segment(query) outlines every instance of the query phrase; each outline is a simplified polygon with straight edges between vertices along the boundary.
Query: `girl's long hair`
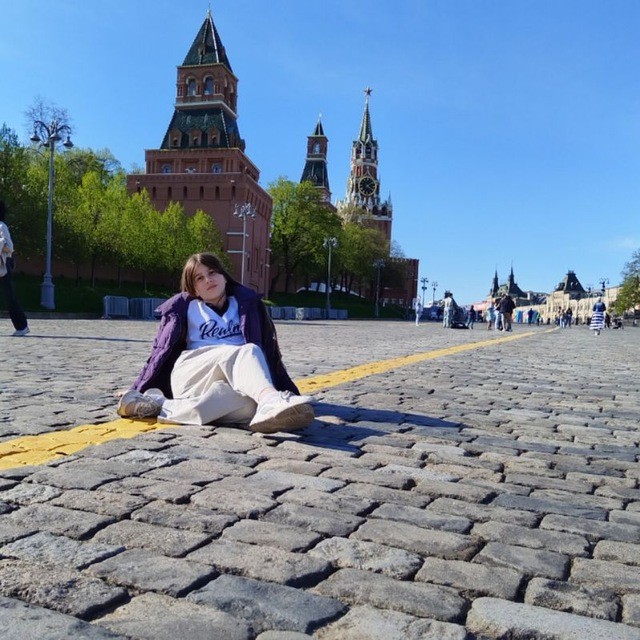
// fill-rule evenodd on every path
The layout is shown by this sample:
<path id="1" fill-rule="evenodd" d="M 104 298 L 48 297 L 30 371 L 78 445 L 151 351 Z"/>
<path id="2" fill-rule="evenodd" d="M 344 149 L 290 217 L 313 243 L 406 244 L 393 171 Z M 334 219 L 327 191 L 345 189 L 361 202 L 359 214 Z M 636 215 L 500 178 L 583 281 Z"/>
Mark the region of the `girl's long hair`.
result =
<path id="1" fill-rule="evenodd" d="M 221 274 L 225 277 L 226 282 L 227 296 L 229 292 L 230 285 L 238 285 L 238 282 L 227 272 L 219 258 L 215 254 L 203 252 L 191 255 L 187 260 L 183 268 L 181 279 L 181 291 L 196 296 L 195 290 L 194 275 L 196 269 L 198 265 L 203 265 Z"/>

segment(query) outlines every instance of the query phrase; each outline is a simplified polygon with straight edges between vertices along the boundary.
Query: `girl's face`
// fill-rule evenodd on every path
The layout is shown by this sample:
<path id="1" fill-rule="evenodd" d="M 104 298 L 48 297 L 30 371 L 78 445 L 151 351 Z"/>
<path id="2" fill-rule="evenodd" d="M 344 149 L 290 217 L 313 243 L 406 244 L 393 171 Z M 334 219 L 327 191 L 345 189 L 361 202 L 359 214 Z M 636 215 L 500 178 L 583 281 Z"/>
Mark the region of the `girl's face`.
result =
<path id="1" fill-rule="evenodd" d="M 213 269 L 202 264 L 198 264 L 194 271 L 194 276 L 193 280 L 196 295 L 206 303 L 215 306 L 221 306 L 224 302 L 226 298 L 226 280 L 224 276 Z"/>

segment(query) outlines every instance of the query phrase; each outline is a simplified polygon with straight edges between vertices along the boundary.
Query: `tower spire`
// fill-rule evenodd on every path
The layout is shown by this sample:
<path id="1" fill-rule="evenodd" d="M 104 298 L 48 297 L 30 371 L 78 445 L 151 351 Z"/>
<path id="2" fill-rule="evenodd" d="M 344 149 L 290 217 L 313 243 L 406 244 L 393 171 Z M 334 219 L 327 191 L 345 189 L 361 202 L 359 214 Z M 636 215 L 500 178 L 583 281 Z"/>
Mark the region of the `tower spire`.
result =
<path id="1" fill-rule="evenodd" d="M 369 110 L 369 101 L 372 90 L 369 86 L 364 90 L 365 96 L 365 105 L 358 139 L 363 142 L 371 142 L 373 139 L 370 115 Z"/>

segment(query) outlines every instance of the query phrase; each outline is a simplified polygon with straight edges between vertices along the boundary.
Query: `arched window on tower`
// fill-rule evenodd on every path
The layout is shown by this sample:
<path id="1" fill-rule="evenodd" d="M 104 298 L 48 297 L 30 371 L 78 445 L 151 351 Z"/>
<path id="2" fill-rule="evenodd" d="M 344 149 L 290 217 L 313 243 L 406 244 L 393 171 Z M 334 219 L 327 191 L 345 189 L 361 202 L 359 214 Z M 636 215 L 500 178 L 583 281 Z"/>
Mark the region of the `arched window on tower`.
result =
<path id="1" fill-rule="evenodd" d="M 211 95 L 213 94 L 214 86 L 213 78 L 211 77 L 206 77 L 204 83 L 204 95 Z"/>
<path id="2" fill-rule="evenodd" d="M 186 200 L 188 196 L 188 190 L 186 186 L 184 186 L 183 189 L 183 199 Z"/>
<path id="3" fill-rule="evenodd" d="M 187 80 L 187 95 L 190 96 L 195 96 L 196 94 L 196 83 L 195 79 L 191 78 Z"/>
<path id="4" fill-rule="evenodd" d="M 167 199 L 170 200 L 172 199 L 172 188 L 173 187 L 169 186 L 167 192 Z"/>
<path id="5" fill-rule="evenodd" d="M 199 191 L 199 196 L 200 200 L 204 199 L 204 187 L 202 186 L 200 186 Z"/>
<path id="6" fill-rule="evenodd" d="M 156 197 L 156 186 L 152 187 L 152 192 L 151 196 L 155 201 Z"/>
<path id="7" fill-rule="evenodd" d="M 320 144 L 317 142 L 315 142 L 313 146 L 312 152 L 315 154 L 319 154 L 320 152 Z"/>
<path id="8" fill-rule="evenodd" d="M 219 200 L 220 198 L 220 190 L 219 186 L 216 186 L 215 189 L 215 200 Z"/>

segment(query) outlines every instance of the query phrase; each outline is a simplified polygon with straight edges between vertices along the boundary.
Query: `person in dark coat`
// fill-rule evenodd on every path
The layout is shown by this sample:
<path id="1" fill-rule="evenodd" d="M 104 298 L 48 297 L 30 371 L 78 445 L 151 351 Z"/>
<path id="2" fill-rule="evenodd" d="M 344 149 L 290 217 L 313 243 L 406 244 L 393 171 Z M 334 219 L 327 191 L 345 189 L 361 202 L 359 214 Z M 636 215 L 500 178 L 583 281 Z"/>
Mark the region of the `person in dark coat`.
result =
<path id="1" fill-rule="evenodd" d="M 0 201 L 0 280 L 1 286 L 7 306 L 9 315 L 15 330 L 13 336 L 20 337 L 25 336 L 30 332 L 27 319 L 18 301 L 13 287 L 12 278 L 12 273 L 14 265 L 13 255 L 14 247 L 10 233 L 5 221 L 6 210 L 4 201 Z"/>
<path id="2" fill-rule="evenodd" d="M 310 397 L 301 395 L 285 369 L 278 345 L 275 327 L 259 295 L 235 281 L 226 271 L 218 258 L 211 253 L 198 253 L 188 259 L 182 273 L 181 292 L 160 306 L 161 322 L 149 357 L 131 388 L 121 398 L 117 411 L 120 416 L 136 418 L 157 417 L 159 422 L 203 425 L 212 423 L 245 426 L 254 431 L 265 433 L 296 430 L 308 425 L 314 418 Z"/>

